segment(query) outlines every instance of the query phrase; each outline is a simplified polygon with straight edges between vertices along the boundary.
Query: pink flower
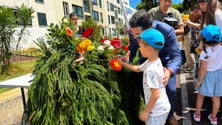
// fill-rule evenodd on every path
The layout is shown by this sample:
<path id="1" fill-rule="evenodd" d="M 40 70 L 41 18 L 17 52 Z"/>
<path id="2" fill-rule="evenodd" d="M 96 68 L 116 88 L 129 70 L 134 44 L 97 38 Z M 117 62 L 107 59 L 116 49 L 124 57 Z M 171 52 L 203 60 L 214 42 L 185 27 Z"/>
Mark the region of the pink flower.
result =
<path id="1" fill-rule="evenodd" d="M 113 38 L 113 40 L 111 40 L 111 45 L 119 49 L 120 47 L 121 49 L 121 41 L 117 38 Z"/>

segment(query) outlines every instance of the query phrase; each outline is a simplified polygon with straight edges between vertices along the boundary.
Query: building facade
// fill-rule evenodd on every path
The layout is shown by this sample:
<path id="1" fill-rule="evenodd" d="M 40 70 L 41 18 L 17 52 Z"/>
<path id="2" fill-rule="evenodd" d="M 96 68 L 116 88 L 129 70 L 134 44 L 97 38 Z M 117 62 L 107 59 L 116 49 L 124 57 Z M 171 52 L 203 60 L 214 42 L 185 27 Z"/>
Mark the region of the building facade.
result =
<path id="1" fill-rule="evenodd" d="M 35 40 L 40 37 L 44 37 L 47 32 L 47 28 L 51 23 L 58 24 L 64 16 L 68 17 L 70 13 L 74 12 L 78 15 L 79 21 L 78 19 L 78 24 L 81 25 L 81 22 L 87 19 L 88 18 L 92 18 L 94 21 L 103 26 L 102 33 L 106 36 L 116 36 L 117 34 L 116 27 L 118 23 L 124 24 L 125 22 L 123 10 L 121 7 L 121 2 L 123 2 L 128 5 L 129 5 L 129 0 L 1 0 L 0 5 L 16 9 L 16 6 L 20 6 L 23 4 L 34 9 L 35 13 L 34 11 L 32 22 L 31 24 L 27 29 L 28 35 L 23 38 L 24 39 L 20 46 L 22 47 L 20 48 L 27 48 L 34 45 L 32 41 Z"/>

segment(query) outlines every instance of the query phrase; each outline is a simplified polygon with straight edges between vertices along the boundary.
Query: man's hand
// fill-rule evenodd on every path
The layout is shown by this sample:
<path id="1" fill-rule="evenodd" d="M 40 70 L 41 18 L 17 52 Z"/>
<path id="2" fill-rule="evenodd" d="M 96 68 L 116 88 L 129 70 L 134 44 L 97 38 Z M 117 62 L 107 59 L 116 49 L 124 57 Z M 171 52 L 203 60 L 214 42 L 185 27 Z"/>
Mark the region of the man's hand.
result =
<path id="1" fill-rule="evenodd" d="M 169 70 L 165 68 L 164 69 L 164 75 L 163 82 L 164 86 L 166 86 L 170 77 L 171 73 L 170 70 Z"/>
<path id="2" fill-rule="evenodd" d="M 146 122 L 147 118 L 148 120 L 149 113 L 148 113 L 144 111 L 140 113 L 139 118 L 141 121 Z"/>

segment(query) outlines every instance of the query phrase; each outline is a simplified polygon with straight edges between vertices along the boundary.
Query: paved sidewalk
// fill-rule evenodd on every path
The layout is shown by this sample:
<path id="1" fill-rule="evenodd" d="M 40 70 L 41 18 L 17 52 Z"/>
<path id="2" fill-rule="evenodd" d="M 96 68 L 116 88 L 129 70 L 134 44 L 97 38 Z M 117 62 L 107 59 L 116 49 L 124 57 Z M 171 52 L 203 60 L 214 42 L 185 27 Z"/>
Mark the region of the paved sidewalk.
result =
<path id="1" fill-rule="evenodd" d="M 182 70 L 177 76 L 177 102 L 176 111 L 178 111 L 174 114 L 176 114 L 176 119 L 178 119 L 179 125 L 211 125 L 210 122 L 207 117 L 211 112 L 212 107 L 212 103 L 211 98 L 207 97 L 206 97 L 202 108 L 203 110 L 201 113 L 201 122 L 195 122 L 192 117 L 193 113 L 195 112 L 195 108 L 196 102 L 197 92 L 195 91 L 194 82 L 193 77 L 192 79 L 191 73 L 184 73 Z M 222 108 L 221 106 L 220 111 L 217 116 L 218 121 L 218 125 L 222 125 Z"/>

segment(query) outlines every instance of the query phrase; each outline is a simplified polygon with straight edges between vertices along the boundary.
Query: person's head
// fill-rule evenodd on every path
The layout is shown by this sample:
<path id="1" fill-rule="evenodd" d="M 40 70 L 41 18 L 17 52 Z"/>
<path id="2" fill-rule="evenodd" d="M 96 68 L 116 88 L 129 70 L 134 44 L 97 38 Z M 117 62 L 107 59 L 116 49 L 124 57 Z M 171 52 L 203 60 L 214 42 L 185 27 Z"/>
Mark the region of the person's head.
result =
<path id="1" fill-rule="evenodd" d="M 215 25 L 212 25 L 210 24 L 208 25 L 202 30 L 200 32 L 202 36 L 204 44 L 213 45 L 218 44 L 222 39 L 222 35 L 220 34 L 220 30 L 219 26 Z"/>
<path id="2" fill-rule="evenodd" d="M 202 29 L 204 25 L 213 24 L 217 23 L 215 21 L 215 12 L 216 10 L 219 6 L 219 1 L 217 0 L 199 0 L 197 1 L 200 8 L 202 12 L 201 26 L 201 30 Z"/>
<path id="3" fill-rule="evenodd" d="M 71 21 L 75 24 L 73 25 L 77 25 L 78 18 L 77 14 L 73 12 L 74 13 L 70 13 L 69 15 L 70 21 Z"/>
<path id="4" fill-rule="evenodd" d="M 153 26 L 152 25 L 153 20 L 151 15 L 150 14 L 149 15 L 147 11 L 143 10 L 139 10 L 134 14 L 133 14 L 129 21 L 129 24 L 131 29 L 131 33 L 132 33 L 134 37 L 136 37 L 140 34 L 145 30 Z"/>
<path id="5" fill-rule="evenodd" d="M 190 21 L 194 22 L 198 22 L 199 18 L 200 20 L 201 14 L 201 9 L 197 6 L 195 6 L 193 10 L 189 13 L 190 15 Z"/>
<path id="6" fill-rule="evenodd" d="M 166 11 L 171 7 L 172 1 L 173 0 L 159 0 L 160 7 L 162 11 Z"/>
<path id="7" fill-rule="evenodd" d="M 162 49 L 164 45 L 164 38 L 163 34 L 159 31 L 155 29 L 151 28 L 150 28 L 146 30 L 141 33 L 136 39 L 138 40 L 140 52 L 141 52 L 142 56 L 148 58 L 152 56 L 152 57 L 157 56 L 158 58 L 158 54 L 160 50 L 161 49 Z"/>

